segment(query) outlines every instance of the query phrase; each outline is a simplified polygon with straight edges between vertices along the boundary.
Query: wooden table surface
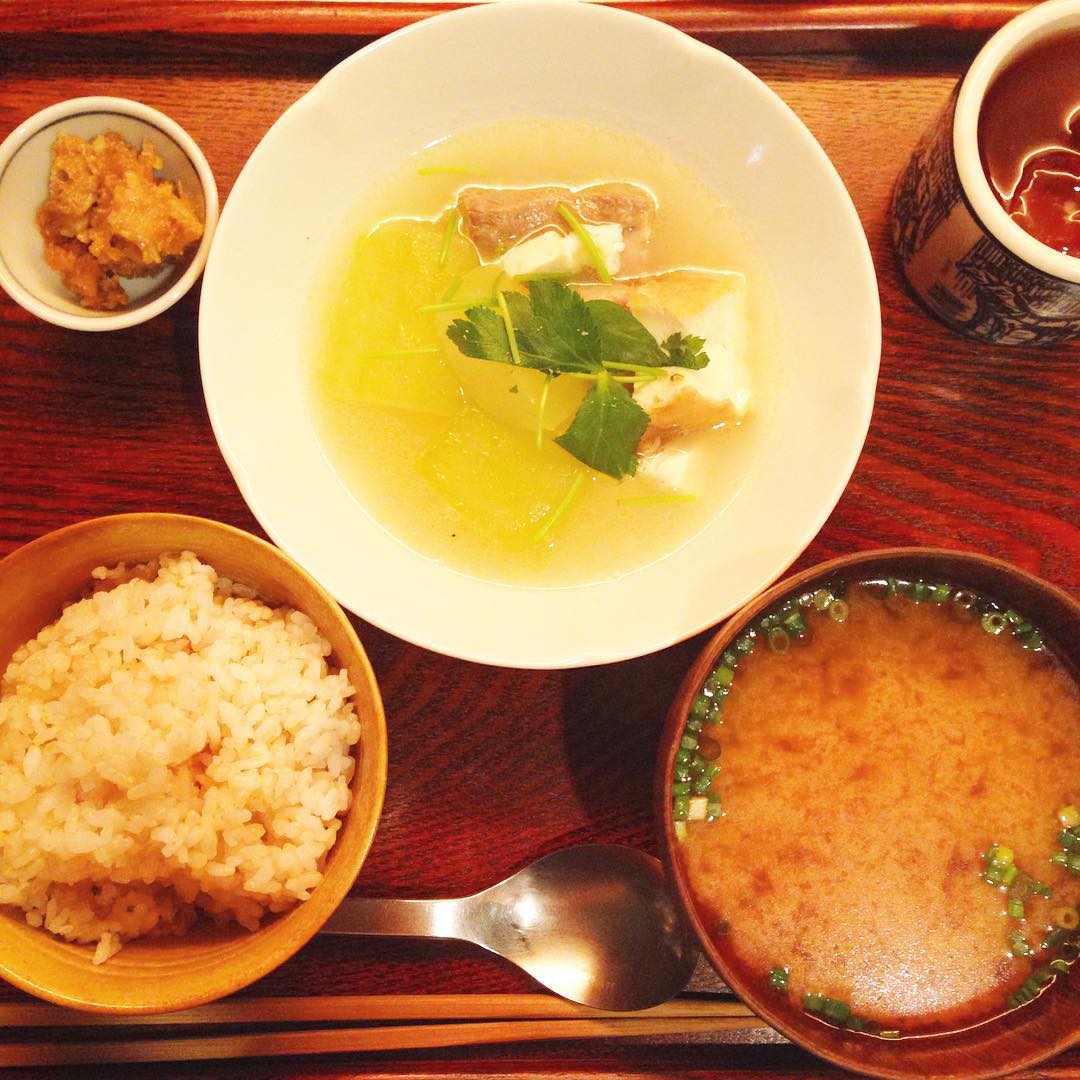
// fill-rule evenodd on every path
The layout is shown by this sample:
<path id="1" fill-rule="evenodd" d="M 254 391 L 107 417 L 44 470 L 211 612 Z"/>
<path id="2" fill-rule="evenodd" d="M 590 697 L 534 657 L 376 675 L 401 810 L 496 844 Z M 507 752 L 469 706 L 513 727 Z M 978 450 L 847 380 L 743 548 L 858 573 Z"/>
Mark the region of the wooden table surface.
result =
<path id="1" fill-rule="evenodd" d="M 935 324 L 902 288 L 886 235 L 891 182 L 970 58 L 969 51 L 916 55 L 893 47 L 887 53 L 747 56 L 742 60 L 786 99 L 822 143 L 849 188 L 870 240 L 881 288 L 884 344 L 876 408 L 864 451 L 842 500 L 797 567 L 850 551 L 888 545 L 938 545 L 995 554 L 1074 592 L 1080 584 L 1080 346 L 1005 350 L 968 343 Z M 491 669 L 435 655 L 359 625 L 385 696 L 390 736 L 390 775 L 383 821 L 355 890 L 372 895 L 423 897 L 470 892 L 563 845 L 594 839 L 655 849 L 649 790 L 657 738 L 667 706 L 701 639 L 628 663 L 587 670 L 541 673 Z M 0 294 L 0 556 L 50 530 L 96 515 L 145 509 L 200 514 L 259 532 L 215 446 L 201 394 L 196 345 L 198 288 L 172 311 L 141 327 L 113 334 L 82 334 L 45 325 Z M 0 33 L 0 139 L 30 113 L 58 100 L 89 93 L 126 95 L 156 106 L 180 122 L 204 148 L 225 198 L 244 161 L 278 115 L 363 38 L 122 34 L 105 37 Z M 642 1076 L 839 1074 L 768 1032 L 742 1045 L 651 1039 L 571 1043 L 166 1070 L 168 1075 L 291 1077 L 360 1075 Z M 468 946 L 361 940 L 315 942 L 248 992 L 253 995 L 534 990 L 528 978 Z M 1080 1052 L 1072 1051 L 1037 1074 L 1080 1077 Z M 0 986 L 0 1001 L 22 1000 L 15 990 Z"/>

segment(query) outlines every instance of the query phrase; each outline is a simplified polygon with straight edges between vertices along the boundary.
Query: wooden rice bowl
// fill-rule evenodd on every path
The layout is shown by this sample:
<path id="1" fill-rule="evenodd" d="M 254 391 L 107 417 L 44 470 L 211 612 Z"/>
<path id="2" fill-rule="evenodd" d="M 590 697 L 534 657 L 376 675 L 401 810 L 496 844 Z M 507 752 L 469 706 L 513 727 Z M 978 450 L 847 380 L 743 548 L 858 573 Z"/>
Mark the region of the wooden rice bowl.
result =
<path id="1" fill-rule="evenodd" d="M 306 943 L 347 895 L 371 845 L 382 806 L 387 770 L 387 737 L 380 694 L 364 649 L 343 611 L 317 583 L 277 548 L 239 529 L 198 517 L 156 513 L 139 513 L 93 519 L 50 533 L 20 548 L 0 562 L 0 671 L 6 666 L 14 650 L 57 617 L 64 602 L 77 598 L 88 586 L 93 567 L 144 561 L 166 552 L 191 550 L 221 573 L 256 589 L 262 599 L 274 604 L 286 604 L 307 614 L 333 646 L 332 662 L 348 670 L 362 727 L 352 788 L 352 804 L 329 855 L 324 878 L 310 898 L 277 917 L 268 917 L 259 930 L 195 928 L 183 937 L 132 941 L 103 965 L 92 965 L 93 947 L 70 944 L 27 924 L 17 909 L 0 908 L 0 975 L 21 989 L 64 1006 L 107 1013 L 157 1013 L 193 1007 L 234 992 L 273 970 Z"/>

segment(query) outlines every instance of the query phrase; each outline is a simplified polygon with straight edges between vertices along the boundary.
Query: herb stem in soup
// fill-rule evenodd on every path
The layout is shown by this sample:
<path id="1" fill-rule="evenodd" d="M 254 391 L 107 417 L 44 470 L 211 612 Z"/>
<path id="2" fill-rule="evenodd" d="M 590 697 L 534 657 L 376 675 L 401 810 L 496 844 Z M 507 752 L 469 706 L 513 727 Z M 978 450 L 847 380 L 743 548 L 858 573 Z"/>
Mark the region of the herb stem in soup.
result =
<path id="1" fill-rule="evenodd" d="M 945 582 L 889 578 L 853 583 L 837 582 L 782 602 L 761 616 L 723 653 L 691 702 L 672 776 L 672 816 L 691 890 L 706 925 L 726 928 L 714 941 L 730 960 L 827 1024 L 886 1039 L 966 1027 L 1032 1001 L 1066 974 L 1080 952 L 1080 812 L 1076 811 L 1080 715 L 1078 683 L 1025 614 Z M 700 813 L 695 798 L 717 813 Z"/>

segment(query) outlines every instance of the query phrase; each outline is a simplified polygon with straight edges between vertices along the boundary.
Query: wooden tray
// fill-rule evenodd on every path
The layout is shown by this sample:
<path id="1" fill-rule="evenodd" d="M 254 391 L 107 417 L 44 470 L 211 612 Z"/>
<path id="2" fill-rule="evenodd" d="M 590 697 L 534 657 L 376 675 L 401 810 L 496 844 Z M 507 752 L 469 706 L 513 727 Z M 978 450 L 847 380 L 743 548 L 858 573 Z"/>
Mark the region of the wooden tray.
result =
<path id="1" fill-rule="evenodd" d="M 1026 4 L 687 4 L 674 1 L 640 7 L 754 53 L 744 62 L 786 99 L 820 140 L 848 186 L 867 232 L 879 274 L 885 341 L 875 415 L 863 455 L 839 505 L 797 567 L 852 550 L 891 545 L 924 544 L 978 550 L 1004 558 L 1074 591 L 1080 583 L 1080 349 L 992 349 L 956 338 L 929 318 L 901 286 L 888 242 L 886 218 L 892 182 L 968 61 L 977 39 Z M 590 670 L 540 673 L 490 669 L 438 656 L 359 625 L 384 692 L 392 747 L 384 818 L 356 891 L 416 898 L 470 892 L 563 845 L 596 839 L 654 848 L 649 796 L 656 743 L 665 710 L 701 640 L 627 663 Z M 105 335 L 76 334 L 42 324 L 0 294 L 0 555 L 44 532 L 89 516 L 135 509 L 198 513 L 259 532 L 217 451 L 201 397 L 196 350 L 197 289 L 171 312 L 135 330 Z M 281 111 L 359 44 L 354 38 L 397 26 L 438 5 L 312 3 L 40 4 L 6 0 L 0 17 L 0 139 L 25 117 L 54 101 L 95 91 L 134 97 L 160 108 L 186 127 L 206 151 L 224 198 L 250 152 Z M 840 1074 L 767 1032 L 749 1032 L 741 1044 L 689 1037 L 384 1054 L 360 1059 L 167 1069 L 170 1076 L 637 1076 Z M 481 952 L 454 944 L 318 940 L 249 991 L 250 995 L 530 992 L 530 980 Z M 1041 1076 L 1080 1076 L 1080 1053 L 1071 1052 L 1039 1072 Z M 700 973 L 699 987 L 721 989 L 708 971 Z M 24 999 L 0 985 L 0 1002 Z"/>
<path id="2" fill-rule="evenodd" d="M 697 35 L 722 35 L 726 48 L 741 51 L 846 51 L 854 48 L 887 47 L 894 42 L 963 50 L 1033 4 L 1034 0 L 933 0 L 864 2 L 788 0 L 784 2 L 710 2 L 706 0 L 620 0 L 614 5 L 640 12 Z M 68 4 L 30 0 L 6 0 L 0 32 L 56 32 L 80 34 L 164 32 L 206 34 L 329 34 L 380 35 L 431 15 L 463 6 L 458 0 L 184 0 L 169 4 L 136 0 Z"/>

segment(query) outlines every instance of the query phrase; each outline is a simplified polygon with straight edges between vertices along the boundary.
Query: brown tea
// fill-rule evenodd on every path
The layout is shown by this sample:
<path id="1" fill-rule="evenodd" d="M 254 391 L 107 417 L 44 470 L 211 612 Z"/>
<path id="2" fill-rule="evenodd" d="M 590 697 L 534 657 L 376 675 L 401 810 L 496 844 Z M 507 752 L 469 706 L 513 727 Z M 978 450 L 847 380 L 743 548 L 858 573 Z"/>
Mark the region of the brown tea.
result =
<path id="1" fill-rule="evenodd" d="M 995 194 L 1010 216 L 1031 235 L 1053 249 L 1080 258 L 1080 30 L 1058 35 L 1036 45 L 998 75 L 988 91 L 980 113 L 978 138 L 984 171 Z"/>

